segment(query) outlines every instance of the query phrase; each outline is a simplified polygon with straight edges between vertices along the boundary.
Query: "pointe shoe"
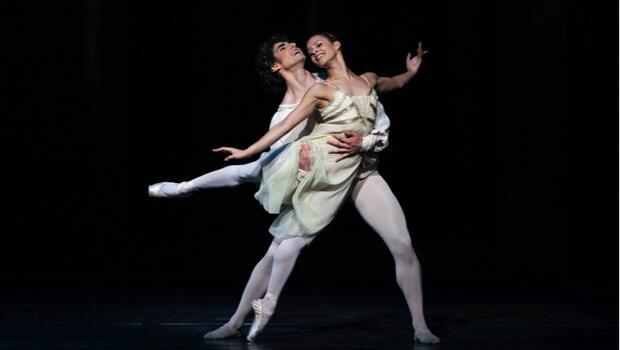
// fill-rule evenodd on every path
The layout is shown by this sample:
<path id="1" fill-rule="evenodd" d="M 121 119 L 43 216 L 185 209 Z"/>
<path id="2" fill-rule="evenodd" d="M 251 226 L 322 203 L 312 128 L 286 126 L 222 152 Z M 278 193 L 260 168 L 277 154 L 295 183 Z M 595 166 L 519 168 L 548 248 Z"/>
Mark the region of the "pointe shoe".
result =
<path id="1" fill-rule="evenodd" d="M 435 344 L 440 343 L 440 339 L 436 336 L 429 330 L 425 328 L 418 331 L 415 331 L 414 338 L 414 342 L 416 342 L 424 344 Z"/>
<path id="2" fill-rule="evenodd" d="M 264 328 L 268 322 L 273 313 L 273 312 L 270 313 L 266 312 L 265 303 L 265 299 L 257 299 L 252 302 L 252 307 L 255 313 L 255 317 L 252 324 L 249 332 L 246 338 L 248 342 L 253 342 L 260 333 Z"/>
<path id="3" fill-rule="evenodd" d="M 204 340 L 211 340 L 224 339 L 232 337 L 237 336 L 240 334 L 238 330 L 239 329 L 234 329 L 227 324 L 224 324 L 224 325 L 216 329 L 205 334 L 203 337 Z"/>
<path id="4" fill-rule="evenodd" d="M 191 195 L 191 182 L 182 182 L 178 184 L 171 182 L 161 182 L 148 186 L 148 194 L 150 197 L 163 198 L 180 198 L 187 197 Z M 176 186 L 176 193 L 171 194 L 167 194 L 163 192 L 162 187 L 166 185 L 172 185 Z"/>

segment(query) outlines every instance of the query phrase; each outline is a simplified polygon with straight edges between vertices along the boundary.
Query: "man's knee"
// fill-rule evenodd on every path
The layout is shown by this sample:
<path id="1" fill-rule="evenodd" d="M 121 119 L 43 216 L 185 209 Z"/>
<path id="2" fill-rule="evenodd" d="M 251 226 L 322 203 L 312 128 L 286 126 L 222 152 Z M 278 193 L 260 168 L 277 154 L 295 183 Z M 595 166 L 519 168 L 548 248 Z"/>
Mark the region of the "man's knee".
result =
<path id="1" fill-rule="evenodd" d="M 411 240 L 408 234 L 402 234 L 390 241 L 390 249 L 395 259 L 402 259 L 408 261 L 413 261 L 415 258 L 415 253 L 412 246 Z"/>
<path id="2" fill-rule="evenodd" d="M 253 162 L 248 164 L 238 165 L 234 165 L 230 167 L 236 167 L 236 172 L 238 180 L 242 183 L 253 182 L 258 182 L 259 180 L 261 168 L 259 162 Z"/>

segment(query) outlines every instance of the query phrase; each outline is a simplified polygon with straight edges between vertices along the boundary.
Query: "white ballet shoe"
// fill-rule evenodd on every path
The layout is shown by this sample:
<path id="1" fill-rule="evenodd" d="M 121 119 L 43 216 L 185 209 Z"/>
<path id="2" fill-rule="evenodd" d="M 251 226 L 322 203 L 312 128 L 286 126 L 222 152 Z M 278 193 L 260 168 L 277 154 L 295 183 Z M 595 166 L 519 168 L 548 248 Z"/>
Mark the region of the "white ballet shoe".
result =
<path id="1" fill-rule="evenodd" d="M 440 339 L 436 336 L 429 330 L 426 328 L 422 328 L 424 329 L 417 330 L 415 331 L 414 338 L 414 342 L 416 342 L 424 344 L 435 344 L 440 343 Z"/>
<path id="2" fill-rule="evenodd" d="M 257 299 L 252 302 L 252 307 L 255 313 L 255 317 L 252 324 L 249 332 L 246 339 L 250 342 L 253 342 L 256 338 L 262 331 L 268 322 L 274 311 L 269 312 L 265 306 L 265 302 L 273 302 L 269 301 L 265 298 L 266 299 Z"/>
<path id="3" fill-rule="evenodd" d="M 237 336 L 240 334 L 238 330 L 239 329 L 234 329 L 230 326 L 228 324 L 224 324 L 224 325 L 216 329 L 205 334 L 203 337 L 204 340 L 211 340 L 224 339 L 232 337 Z"/>
<path id="4" fill-rule="evenodd" d="M 148 186 L 148 194 L 150 197 L 154 197 L 163 198 L 168 197 L 162 192 L 161 188 L 165 183 L 166 182 L 162 182 L 151 185 Z"/>
<path id="5" fill-rule="evenodd" d="M 148 194 L 150 197 L 163 198 L 181 198 L 186 197 L 191 195 L 192 191 L 192 186 L 191 182 L 182 182 L 178 184 L 171 182 L 161 182 L 148 186 Z M 172 194 L 167 194 L 163 192 L 162 187 L 169 184 L 176 186 L 176 193 Z"/>

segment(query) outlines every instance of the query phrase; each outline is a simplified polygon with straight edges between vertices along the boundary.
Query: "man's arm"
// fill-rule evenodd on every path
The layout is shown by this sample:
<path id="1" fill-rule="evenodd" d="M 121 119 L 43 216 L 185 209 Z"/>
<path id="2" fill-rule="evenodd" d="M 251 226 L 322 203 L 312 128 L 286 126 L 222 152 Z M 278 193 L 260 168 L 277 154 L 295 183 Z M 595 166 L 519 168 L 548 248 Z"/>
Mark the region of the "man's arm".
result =
<path id="1" fill-rule="evenodd" d="M 386 113 L 382 104 L 378 100 L 377 105 L 376 117 L 374 129 L 370 133 L 370 134 L 364 137 L 362 143 L 361 152 L 380 152 L 387 148 L 388 144 L 389 132 L 390 124 L 390 120 Z"/>
<path id="2" fill-rule="evenodd" d="M 385 112 L 382 104 L 378 101 L 375 123 L 375 127 L 369 135 L 363 137 L 359 134 L 351 131 L 347 131 L 343 133 L 337 133 L 331 134 L 336 140 L 328 140 L 327 143 L 337 148 L 329 152 L 331 154 L 342 154 L 336 161 L 338 161 L 361 152 L 382 152 L 388 145 L 390 122 L 389 118 Z"/>

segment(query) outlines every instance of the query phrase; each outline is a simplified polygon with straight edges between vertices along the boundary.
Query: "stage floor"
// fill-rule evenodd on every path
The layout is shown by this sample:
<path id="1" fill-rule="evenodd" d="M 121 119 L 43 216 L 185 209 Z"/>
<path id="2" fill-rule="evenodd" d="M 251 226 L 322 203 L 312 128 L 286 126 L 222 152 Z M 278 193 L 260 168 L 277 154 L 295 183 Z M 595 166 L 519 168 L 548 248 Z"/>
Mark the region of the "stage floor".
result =
<path id="1" fill-rule="evenodd" d="M 378 296 L 374 293 L 343 294 L 341 290 L 324 292 L 290 291 L 282 299 L 276 314 L 258 341 L 249 345 L 243 337 L 216 341 L 203 341 L 201 335 L 225 322 L 234 309 L 237 295 L 221 290 L 194 291 L 191 295 L 156 291 L 153 296 L 142 288 L 143 299 L 135 289 L 124 297 L 117 290 L 106 297 L 106 290 L 98 287 L 97 292 L 72 290 L 63 295 L 59 288 L 50 294 L 40 294 L 36 297 L 12 294 L 11 303 L 3 304 L 0 319 L 0 349 L 253 349 L 519 349 L 618 349 L 617 301 L 595 298 L 577 301 L 549 296 L 539 299 L 512 301 L 510 297 L 449 299 L 443 295 L 429 298 L 425 306 L 429 326 L 442 340 L 440 345 L 413 344 L 413 333 L 404 301 L 397 295 Z M 251 320 L 249 316 L 241 332 L 246 335 Z"/>

